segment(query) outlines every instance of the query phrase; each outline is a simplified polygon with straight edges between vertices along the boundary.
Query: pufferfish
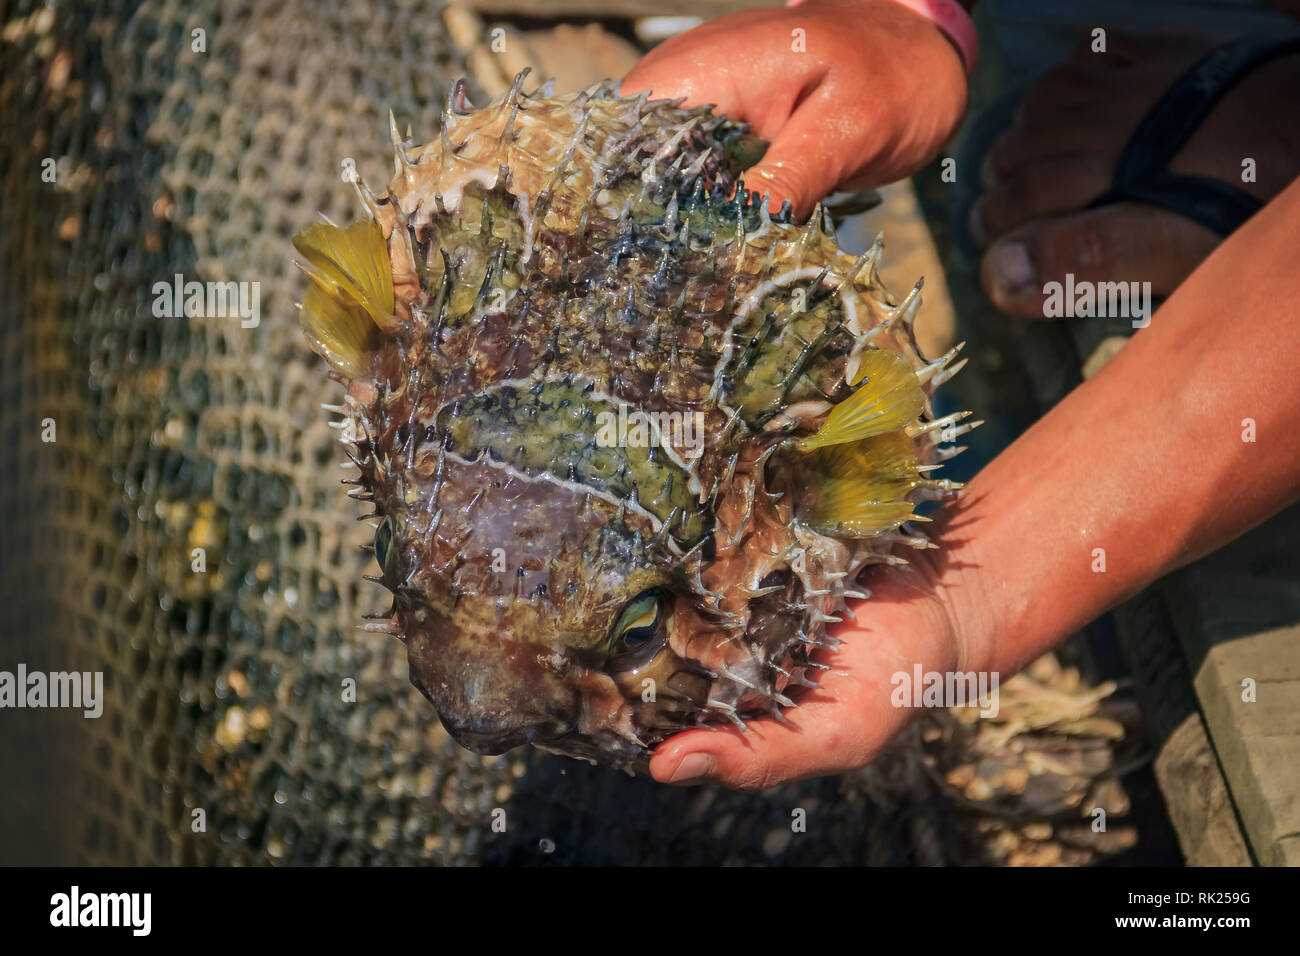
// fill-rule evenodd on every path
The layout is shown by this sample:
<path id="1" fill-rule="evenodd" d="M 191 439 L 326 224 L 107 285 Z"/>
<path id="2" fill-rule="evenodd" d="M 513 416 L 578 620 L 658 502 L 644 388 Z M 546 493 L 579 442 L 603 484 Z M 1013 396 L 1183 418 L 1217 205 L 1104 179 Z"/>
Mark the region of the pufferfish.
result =
<path id="1" fill-rule="evenodd" d="M 881 242 L 856 259 L 840 249 L 821 207 L 803 225 L 744 187 L 738 175 L 764 148 L 744 125 L 676 101 L 621 96 L 609 80 L 575 95 L 524 94 L 522 73 L 507 94 L 480 110 L 469 105 L 463 83 L 452 84 L 438 138 L 418 146 L 391 127 L 395 174 L 382 195 L 355 181 L 367 215 L 347 227 L 318 222 L 294 239 L 310 284 L 300 308 L 304 333 L 347 389 L 337 424 L 358 472 L 352 497 L 374 502 L 376 581 L 392 592 L 392 608 L 366 626 L 405 642 L 411 677 L 457 742 L 480 754 L 497 754 L 522 743 L 630 770 L 645 770 L 653 746 L 685 728 L 781 713 L 815 679 L 835 641 L 826 631 L 864 591 L 856 578 L 868 564 L 899 563 L 898 546 L 933 547 L 913 525 L 917 503 L 953 497 L 957 484 L 930 476 L 971 423 L 931 412 L 933 390 L 960 368 L 955 349 L 933 362 L 922 357 L 912 333 L 922 284 L 895 302 L 876 274 Z"/>

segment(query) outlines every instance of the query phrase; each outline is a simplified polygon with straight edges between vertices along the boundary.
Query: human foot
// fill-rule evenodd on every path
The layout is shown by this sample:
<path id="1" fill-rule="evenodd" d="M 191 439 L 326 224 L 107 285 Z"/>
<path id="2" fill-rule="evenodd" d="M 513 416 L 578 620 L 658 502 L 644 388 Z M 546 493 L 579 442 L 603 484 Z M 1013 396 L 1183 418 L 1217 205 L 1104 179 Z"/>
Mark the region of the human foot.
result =
<path id="1" fill-rule="evenodd" d="M 1153 296 L 1168 296 L 1224 237 L 1180 212 L 1146 202 L 1123 201 L 1087 208 L 1111 190 L 1117 161 L 1149 111 L 1172 84 L 1219 43 L 1204 37 L 1137 37 L 1111 33 L 1107 53 L 1095 53 L 1084 43 L 1066 63 L 1045 74 L 1026 94 L 1013 125 L 993 143 L 980 174 L 985 193 L 972 212 L 971 233 L 987 248 L 981 265 L 981 280 L 992 301 L 1009 313 L 1030 317 L 1044 316 L 1044 284 L 1073 275 L 1078 282 L 1150 281 Z M 1230 85 L 1167 165 L 1170 173 L 1203 177 L 1236 187 L 1260 202 L 1266 202 L 1300 173 L 1300 126 L 1286 100 L 1300 80 L 1300 53 L 1293 52 L 1267 60 Z"/>

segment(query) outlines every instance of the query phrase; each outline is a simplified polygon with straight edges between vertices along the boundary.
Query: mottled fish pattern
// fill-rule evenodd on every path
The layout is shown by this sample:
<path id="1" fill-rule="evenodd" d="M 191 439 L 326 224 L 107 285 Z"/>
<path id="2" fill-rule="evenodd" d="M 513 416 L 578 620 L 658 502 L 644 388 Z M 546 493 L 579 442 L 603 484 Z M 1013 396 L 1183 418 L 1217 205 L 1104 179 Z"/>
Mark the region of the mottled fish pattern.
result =
<path id="1" fill-rule="evenodd" d="M 880 243 L 856 259 L 840 250 L 820 209 L 803 225 L 743 188 L 737 176 L 762 148 L 742 124 L 673 102 L 619 97 L 609 82 L 574 95 L 524 94 L 522 74 L 508 94 L 478 110 L 453 86 L 438 138 L 419 146 L 393 132 L 394 176 L 382 195 L 357 181 L 366 216 L 350 226 L 313 224 L 294 240 L 311 283 L 302 304 L 303 330 L 346 388 L 338 425 L 358 470 L 353 497 L 375 503 L 377 580 L 393 592 L 392 608 L 367 626 L 405 641 L 413 680 L 460 743 L 492 754 L 524 743 L 629 769 L 644 769 L 651 747 L 682 728 L 780 710 L 815 676 L 835 642 L 824 632 L 862 592 L 855 579 L 868 564 L 899 561 L 898 546 L 931 546 L 910 524 L 918 501 L 951 497 L 957 486 L 930 474 L 972 423 L 931 413 L 932 391 L 959 368 L 954 351 L 932 362 L 920 356 L 910 327 L 920 303 L 920 283 L 900 302 L 887 295 L 876 272 Z"/>

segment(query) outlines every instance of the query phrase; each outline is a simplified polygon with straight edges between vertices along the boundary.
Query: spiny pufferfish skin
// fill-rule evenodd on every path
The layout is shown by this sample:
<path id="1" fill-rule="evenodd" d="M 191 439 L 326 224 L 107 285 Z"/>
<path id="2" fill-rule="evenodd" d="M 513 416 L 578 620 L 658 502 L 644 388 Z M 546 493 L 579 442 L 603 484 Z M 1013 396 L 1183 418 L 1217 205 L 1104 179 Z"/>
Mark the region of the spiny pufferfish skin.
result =
<path id="1" fill-rule="evenodd" d="M 897 561 L 895 546 L 931 546 L 905 525 L 918 501 L 951 497 L 956 485 L 929 477 L 935 462 L 961 450 L 943 444 L 972 426 L 931 414 L 932 390 L 955 372 L 954 351 L 931 363 L 920 355 L 911 331 L 921 284 L 896 304 L 875 273 L 880 243 L 858 259 L 841 252 L 820 210 L 803 226 L 737 185 L 737 173 L 761 146 L 741 124 L 675 102 L 619 97 L 608 81 L 577 95 L 523 94 L 523 74 L 504 98 L 476 111 L 454 85 L 439 138 L 421 147 L 400 140 L 394 123 L 395 176 L 382 196 L 357 183 L 368 216 L 346 228 L 317 223 L 294 239 L 311 283 L 302 304 L 303 330 L 346 387 L 341 430 L 360 472 L 353 496 L 374 502 L 376 558 L 393 607 L 367 628 L 395 635 L 407 645 L 411 676 L 456 740 L 489 755 L 523 743 L 632 770 L 645 769 L 652 746 L 684 728 L 778 711 L 826 664 L 809 659 L 815 648 L 834 646 L 824 630 L 860 592 L 855 578 L 867 564 Z"/>

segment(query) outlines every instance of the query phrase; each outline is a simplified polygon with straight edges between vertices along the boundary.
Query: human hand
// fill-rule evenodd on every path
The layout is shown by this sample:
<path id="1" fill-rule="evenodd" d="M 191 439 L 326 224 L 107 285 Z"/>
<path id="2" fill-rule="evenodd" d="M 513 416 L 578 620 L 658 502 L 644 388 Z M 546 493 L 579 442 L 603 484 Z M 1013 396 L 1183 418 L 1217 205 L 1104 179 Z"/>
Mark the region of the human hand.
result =
<path id="1" fill-rule="evenodd" d="M 719 112 L 750 124 L 771 146 L 761 162 L 745 175 L 746 187 L 771 194 L 773 210 L 788 198 L 799 216 L 806 216 L 818 200 L 836 189 L 866 189 L 904 178 L 929 160 L 957 127 L 966 106 L 966 78 L 961 58 L 948 39 L 930 20 L 890 0 L 808 0 L 797 7 L 755 9 L 723 17 L 672 38 L 649 52 L 622 81 L 623 96 L 649 89 L 655 98 L 686 97 L 686 105 L 714 104 Z"/>
<path id="2" fill-rule="evenodd" d="M 880 567 L 866 579 L 872 598 L 855 603 L 856 622 L 849 618 L 828 630 L 844 644 L 832 653 L 819 650 L 813 659 L 831 668 L 821 673 L 820 688 L 801 697 L 797 707 L 785 710 L 783 722 L 771 716 L 750 720 L 746 731 L 730 727 L 685 731 L 657 747 L 649 768 L 658 781 L 682 784 L 713 782 L 744 790 L 759 790 L 790 780 L 845 771 L 868 763 L 917 712 L 892 705 L 893 676 L 901 672 L 911 676 L 918 662 L 924 672 L 968 671 L 983 668 L 984 644 L 973 637 L 983 616 L 957 584 L 962 573 L 947 553 L 918 551 L 907 567 Z"/>

